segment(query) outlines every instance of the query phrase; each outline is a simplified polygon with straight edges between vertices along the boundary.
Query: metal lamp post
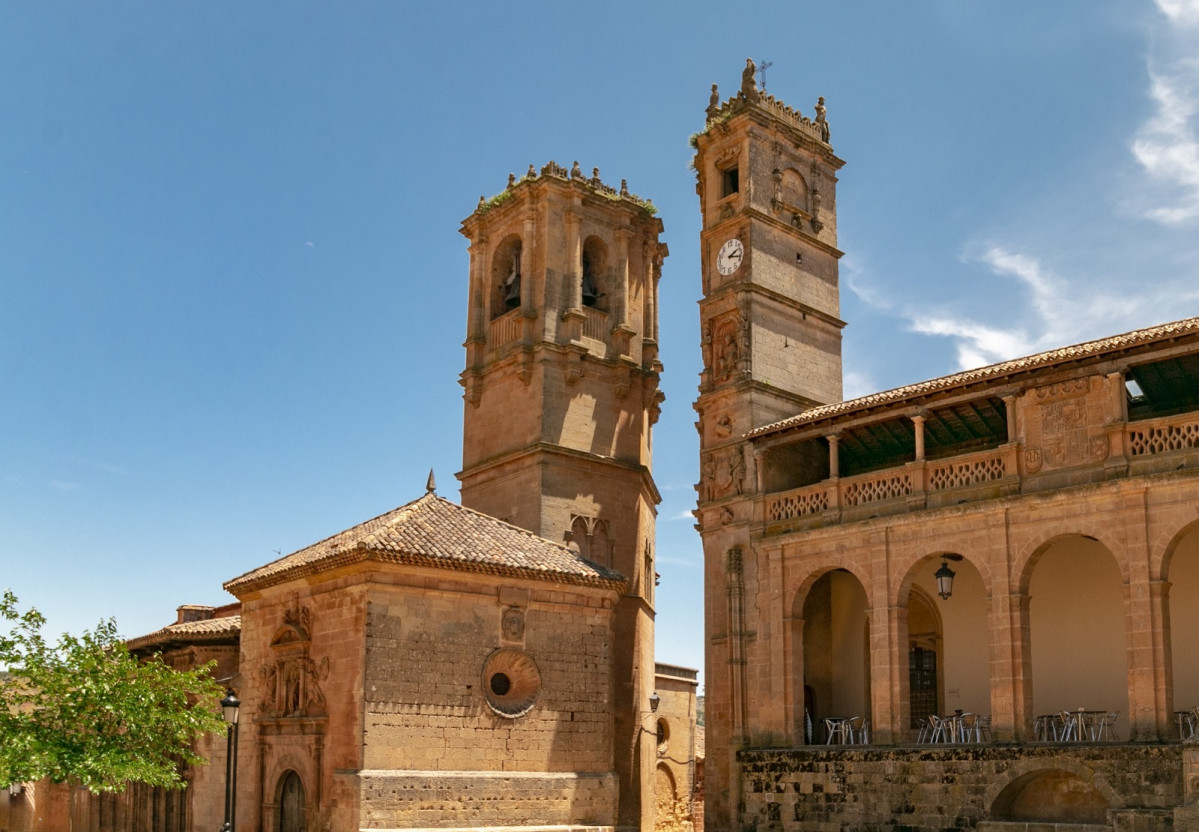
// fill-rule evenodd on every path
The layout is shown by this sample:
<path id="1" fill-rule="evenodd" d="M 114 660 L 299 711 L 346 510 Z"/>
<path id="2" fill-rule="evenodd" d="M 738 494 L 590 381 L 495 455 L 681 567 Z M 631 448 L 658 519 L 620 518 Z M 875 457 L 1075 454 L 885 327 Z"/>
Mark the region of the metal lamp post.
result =
<path id="1" fill-rule="evenodd" d="M 237 756 L 237 739 L 240 702 L 232 690 L 227 690 L 227 695 L 220 701 L 224 719 L 227 724 L 227 750 L 226 771 L 225 816 L 221 832 L 232 832 L 234 827 L 236 795 Z"/>

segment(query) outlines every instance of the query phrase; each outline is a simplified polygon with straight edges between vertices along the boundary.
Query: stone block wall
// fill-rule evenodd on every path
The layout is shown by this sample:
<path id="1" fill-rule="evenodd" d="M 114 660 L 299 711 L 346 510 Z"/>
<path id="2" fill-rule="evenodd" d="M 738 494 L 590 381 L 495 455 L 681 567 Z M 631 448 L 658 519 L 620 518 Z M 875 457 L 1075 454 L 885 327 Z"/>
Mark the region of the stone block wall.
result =
<path id="1" fill-rule="evenodd" d="M 418 829 L 468 827 L 472 829 L 493 826 L 609 826 L 616 814 L 617 782 L 614 774 L 458 772 L 411 772 L 366 770 L 359 777 L 362 829 Z"/>
<path id="2" fill-rule="evenodd" d="M 844 830 L 924 830 L 986 828 L 991 830 L 1048 829 L 1054 825 L 1002 817 L 1004 790 L 1031 774 L 1058 771 L 1085 779 L 1106 800 L 1108 828 L 1163 832 L 1173 828 L 1173 810 L 1183 804 L 1182 746 L 1122 744 L 1071 748 L 1002 746 L 904 749 L 818 750 L 797 749 L 746 751 L 738 754 L 744 788 L 743 830 L 768 831 L 840 832 Z"/>
<path id="3" fill-rule="evenodd" d="M 612 719 L 610 709 L 612 593 L 595 591 L 575 592 L 564 585 L 546 584 L 503 590 L 505 604 L 495 589 L 450 576 L 439 576 L 440 586 L 377 588 L 371 592 L 367 627 L 364 768 L 457 771 L 612 771 Z M 532 710 L 514 718 L 501 715 L 487 705 L 483 664 L 500 647 L 520 650 L 535 663 L 541 681 Z M 524 626 L 519 638 L 505 637 L 504 615 L 521 616 Z"/>

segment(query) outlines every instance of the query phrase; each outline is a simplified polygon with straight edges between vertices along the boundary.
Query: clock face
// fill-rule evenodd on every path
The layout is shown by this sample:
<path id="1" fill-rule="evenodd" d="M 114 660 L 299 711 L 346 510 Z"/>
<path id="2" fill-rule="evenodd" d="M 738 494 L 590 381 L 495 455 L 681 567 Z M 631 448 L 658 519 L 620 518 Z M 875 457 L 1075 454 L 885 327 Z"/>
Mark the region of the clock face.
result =
<path id="1" fill-rule="evenodd" d="M 735 238 L 725 242 L 719 250 L 717 261 L 717 269 L 721 275 L 730 275 L 738 269 L 742 262 L 744 255 L 744 248 L 742 242 Z"/>

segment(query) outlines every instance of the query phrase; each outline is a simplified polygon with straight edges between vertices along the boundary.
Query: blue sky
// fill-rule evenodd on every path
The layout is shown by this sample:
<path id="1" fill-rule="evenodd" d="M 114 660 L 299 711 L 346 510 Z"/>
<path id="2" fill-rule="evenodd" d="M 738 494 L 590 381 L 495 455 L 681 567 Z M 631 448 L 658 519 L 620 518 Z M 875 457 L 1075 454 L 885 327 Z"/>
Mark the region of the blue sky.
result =
<path id="1" fill-rule="evenodd" d="M 169 624 L 179 603 L 227 603 L 222 581 L 419 496 L 432 467 L 442 494 L 457 499 L 468 254 L 459 221 L 531 163 L 576 161 L 656 202 L 670 249 L 661 284 L 665 407 L 655 435 L 655 475 L 660 488 L 658 658 L 702 667 L 701 547 L 690 517 L 698 468 L 692 404 L 698 377 L 699 222 L 687 135 L 701 129 L 711 83 L 734 93 L 746 57 L 770 61 L 766 89 L 809 116 L 818 95 L 826 97 L 834 149 L 844 160 L 838 194 L 847 395 L 858 395 L 1081 340 L 1199 314 L 1199 0 L 1011 2 L 709 3 L 289 3 L 3 3 L 0 21 L 0 583 L 49 615 L 51 630 L 78 630 L 113 615 L 128 636 Z"/>

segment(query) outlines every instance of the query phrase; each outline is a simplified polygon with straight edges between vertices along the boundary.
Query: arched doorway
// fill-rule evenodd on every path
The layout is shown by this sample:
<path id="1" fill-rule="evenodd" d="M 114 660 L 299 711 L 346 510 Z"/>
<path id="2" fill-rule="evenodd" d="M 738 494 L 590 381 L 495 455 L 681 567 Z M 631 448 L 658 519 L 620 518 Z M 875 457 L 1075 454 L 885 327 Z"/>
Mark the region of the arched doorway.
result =
<path id="1" fill-rule="evenodd" d="M 814 729 L 814 741 L 822 744 L 826 739 L 823 720 L 828 717 L 870 717 L 870 669 L 868 604 L 866 592 L 858 579 L 846 569 L 836 569 L 826 573 L 814 582 L 803 602 L 803 659 L 802 682 L 806 700 L 810 689 L 812 700 L 821 710 L 810 714 Z"/>
<path id="2" fill-rule="evenodd" d="M 1199 707 L 1199 647 L 1193 635 L 1199 630 L 1199 523 L 1187 530 L 1175 540 L 1171 547 L 1167 573 L 1164 577 L 1170 584 L 1168 600 L 1173 687 L 1173 707 L 1177 712 Z M 1183 733 L 1190 733 L 1184 720 Z"/>
<path id="3" fill-rule="evenodd" d="M 1034 717 L 1081 709 L 1120 712 L 1115 736 L 1128 739 L 1128 666 L 1123 579 L 1119 565 L 1111 552 L 1100 541 L 1081 535 L 1067 535 L 1049 542 L 1034 562 L 1027 583 L 1029 598 L 1029 620 Z"/>
<path id="4" fill-rule="evenodd" d="M 942 715 L 957 711 L 984 716 L 991 715 L 989 605 L 987 588 L 979 569 L 968 559 L 953 552 L 924 557 L 909 573 L 910 588 L 906 596 L 907 620 L 909 730 L 918 731 L 932 713 Z M 936 573 L 943 564 L 950 564 L 955 574 L 950 597 L 939 598 Z"/>
<path id="5" fill-rule="evenodd" d="M 279 808 L 278 832 L 304 832 L 305 826 L 305 794 L 302 781 L 295 771 L 287 771 L 280 780 L 278 804 Z"/>
<path id="6" fill-rule="evenodd" d="M 910 594 L 908 604 L 910 729 L 917 730 L 928 721 L 929 716 L 943 713 L 944 696 L 939 658 L 943 655 L 941 618 L 929 594 L 918 586 L 914 586 Z"/>

